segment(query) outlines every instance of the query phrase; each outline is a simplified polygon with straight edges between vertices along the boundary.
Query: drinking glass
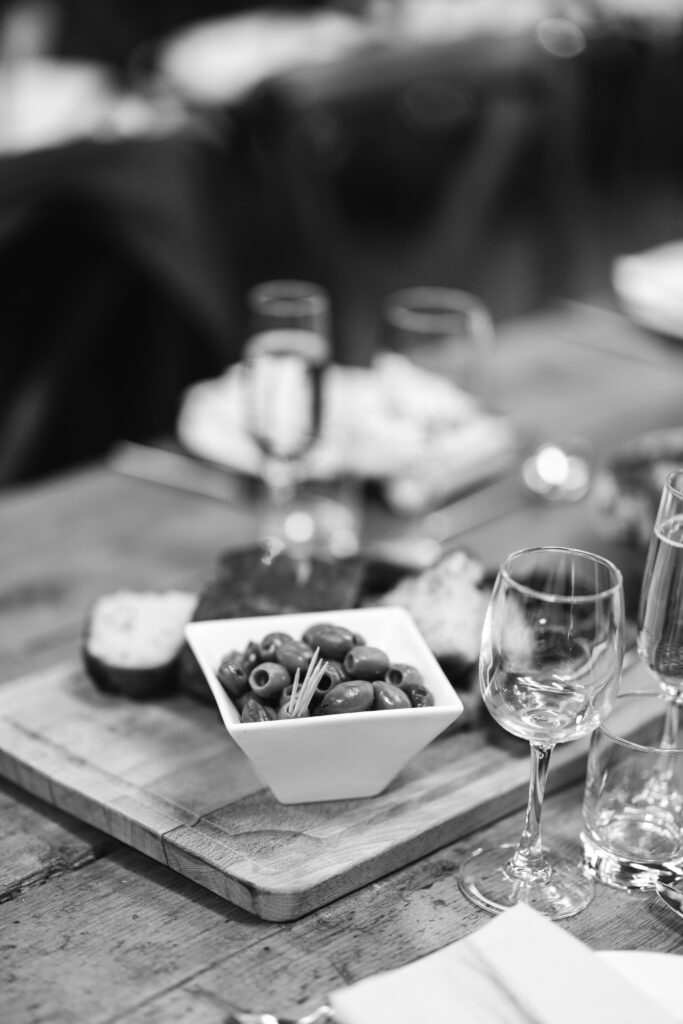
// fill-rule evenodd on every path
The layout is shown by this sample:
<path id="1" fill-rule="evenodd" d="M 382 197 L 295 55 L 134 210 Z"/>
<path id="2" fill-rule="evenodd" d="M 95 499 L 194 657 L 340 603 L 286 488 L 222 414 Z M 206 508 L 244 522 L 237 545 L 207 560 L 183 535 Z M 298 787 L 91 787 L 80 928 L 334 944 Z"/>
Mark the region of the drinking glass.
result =
<path id="1" fill-rule="evenodd" d="M 248 337 L 243 353 L 247 429 L 261 451 L 262 475 L 267 494 L 264 534 L 301 558 L 312 556 L 346 557 L 357 552 L 357 525 L 354 508 L 328 496 L 301 495 L 299 485 L 306 458 L 320 434 L 323 412 L 324 376 L 331 359 L 329 296 L 323 288 L 312 282 L 297 280 L 273 280 L 257 284 L 247 293 Z"/>
<path id="2" fill-rule="evenodd" d="M 595 885 L 580 864 L 542 846 L 541 811 L 550 759 L 554 745 L 590 734 L 610 711 L 616 699 L 622 667 L 624 639 L 624 608 L 622 575 L 610 561 L 590 553 L 563 547 L 538 547 L 515 552 L 500 566 L 484 623 L 479 669 L 481 690 L 487 709 L 503 728 L 531 744 L 531 776 L 525 822 L 519 842 L 473 852 L 462 865 L 459 881 L 462 890 L 474 903 L 494 913 L 521 902 L 554 919 L 572 916 L 591 901 Z"/>
<path id="3" fill-rule="evenodd" d="M 661 744 L 664 748 L 675 743 L 679 727 L 680 708 L 683 703 L 683 469 L 678 468 L 669 473 L 663 486 L 647 557 L 639 604 L 637 640 L 638 655 L 656 679 L 667 698 L 665 720 Z M 658 779 L 664 785 L 666 781 L 663 772 Z"/>
<path id="4" fill-rule="evenodd" d="M 450 287 L 416 286 L 395 291 L 384 300 L 382 311 L 382 343 L 384 347 L 407 356 L 415 363 L 442 376 L 446 374 L 461 388 L 473 394 L 486 406 L 492 403 L 492 388 L 490 358 L 494 337 L 492 318 L 484 303 L 474 295 Z"/>
<path id="5" fill-rule="evenodd" d="M 683 878 L 683 734 L 664 747 L 660 746 L 667 698 L 663 692 L 638 692 L 620 694 L 612 712 L 591 736 L 583 805 L 584 830 L 581 835 L 586 866 L 600 882 L 635 892 Z M 651 783 L 664 771 L 670 784 L 659 788 Z"/>

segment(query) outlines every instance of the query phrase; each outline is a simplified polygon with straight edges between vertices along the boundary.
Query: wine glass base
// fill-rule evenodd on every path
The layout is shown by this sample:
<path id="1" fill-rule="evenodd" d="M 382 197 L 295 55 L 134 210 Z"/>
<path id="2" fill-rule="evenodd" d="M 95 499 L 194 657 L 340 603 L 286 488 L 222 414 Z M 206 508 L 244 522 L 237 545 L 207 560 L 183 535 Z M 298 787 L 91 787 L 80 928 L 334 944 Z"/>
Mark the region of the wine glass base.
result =
<path id="1" fill-rule="evenodd" d="M 517 845 L 510 843 L 499 847 L 475 850 L 462 864 L 459 876 L 459 886 L 465 896 L 484 910 L 495 914 L 523 903 L 553 920 L 570 917 L 584 909 L 592 900 L 595 888 L 594 880 L 584 873 L 578 859 L 574 862 L 550 851 L 543 850 L 548 870 L 542 880 L 524 881 L 514 876 L 510 870 L 510 862 Z"/>
<path id="2" fill-rule="evenodd" d="M 302 491 L 292 502 L 282 507 L 272 507 L 266 508 L 263 525 L 263 532 L 266 538 L 275 542 L 294 557 L 333 560 L 344 559 L 357 555 L 359 548 L 359 527 L 354 509 L 338 499 Z"/>

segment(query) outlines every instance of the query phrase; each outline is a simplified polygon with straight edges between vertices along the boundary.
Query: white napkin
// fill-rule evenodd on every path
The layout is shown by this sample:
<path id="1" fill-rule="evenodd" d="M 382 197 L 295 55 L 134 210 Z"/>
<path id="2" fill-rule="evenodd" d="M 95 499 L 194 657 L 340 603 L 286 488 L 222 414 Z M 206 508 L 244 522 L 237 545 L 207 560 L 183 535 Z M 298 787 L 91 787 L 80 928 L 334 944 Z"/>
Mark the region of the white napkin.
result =
<path id="1" fill-rule="evenodd" d="M 640 1024 L 672 1024 L 681 1018 L 671 1016 L 659 1002 L 654 1002 L 620 973 L 559 926 L 522 904 L 494 919 L 473 934 L 403 968 L 379 974 L 333 993 L 330 999 L 338 1024 L 452 1024 L 456 1021 L 466 1024 Z"/>
<path id="2" fill-rule="evenodd" d="M 401 355 L 381 352 L 370 368 L 330 366 L 324 381 L 323 419 L 320 438 L 307 458 L 303 475 L 319 481 L 344 476 L 385 481 L 386 500 L 398 511 L 412 513 L 428 508 L 457 491 L 492 475 L 516 458 L 518 443 L 509 421 L 482 411 L 476 400 L 451 382 L 417 366 Z M 246 431 L 242 365 L 231 366 L 221 377 L 193 385 L 184 394 L 177 421 L 177 435 L 185 447 L 196 455 L 249 475 L 259 474 L 260 453 Z"/>
<path id="3" fill-rule="evenodd" d="M 673 241 L 636 254 L 622 255 L 614 261 L 612 272 L 613 286 L 624 311 L 636 321 L 646 327 L 674 337 L 683 338 L 683 241 Z"/>

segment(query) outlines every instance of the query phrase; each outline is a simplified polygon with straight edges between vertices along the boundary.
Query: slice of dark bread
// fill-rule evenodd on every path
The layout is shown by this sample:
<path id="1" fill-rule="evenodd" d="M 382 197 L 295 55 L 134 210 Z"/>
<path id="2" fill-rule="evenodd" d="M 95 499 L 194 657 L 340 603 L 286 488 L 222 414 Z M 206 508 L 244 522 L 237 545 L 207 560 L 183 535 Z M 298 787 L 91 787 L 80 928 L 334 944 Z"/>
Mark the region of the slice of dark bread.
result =
<path id="1" fill-rule="evenodd" d="M 365 572 L 365 563 L 360 559 L 350 559 L 335 563 L 315 559 L 303 562 L 283 552 L 273 553 L 268 547 L 256 546 L 221 553 L 217 561 L 214 577 L 202 588 L 193 618 L 199 620 L 246 617 L 308 611 L 322 611 L 354 607 L 359 603 Z M 207 683 L 189 646 L 184 645 L 180 655 L 179 680 L 182 689 L 209 702 L 212 698 Z"/>

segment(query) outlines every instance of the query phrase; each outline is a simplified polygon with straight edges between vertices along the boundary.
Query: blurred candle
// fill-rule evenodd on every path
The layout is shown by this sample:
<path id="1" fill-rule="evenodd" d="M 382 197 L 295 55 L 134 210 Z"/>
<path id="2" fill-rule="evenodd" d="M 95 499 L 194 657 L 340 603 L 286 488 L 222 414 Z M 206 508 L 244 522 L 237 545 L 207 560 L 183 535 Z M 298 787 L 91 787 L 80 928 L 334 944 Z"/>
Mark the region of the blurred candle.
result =
<path id="1" fill-rule="evenodd" d="M 590 486 L 591 474 L 591 465 L 587 442 L 581 440 L 573 447 L 569 445 L 565 447 L 551 443 L 540 446 L 524 463 L 522 473 L 524 483 L 533 494 L 552 501 L 575 501 L 585 496 Z"/>

